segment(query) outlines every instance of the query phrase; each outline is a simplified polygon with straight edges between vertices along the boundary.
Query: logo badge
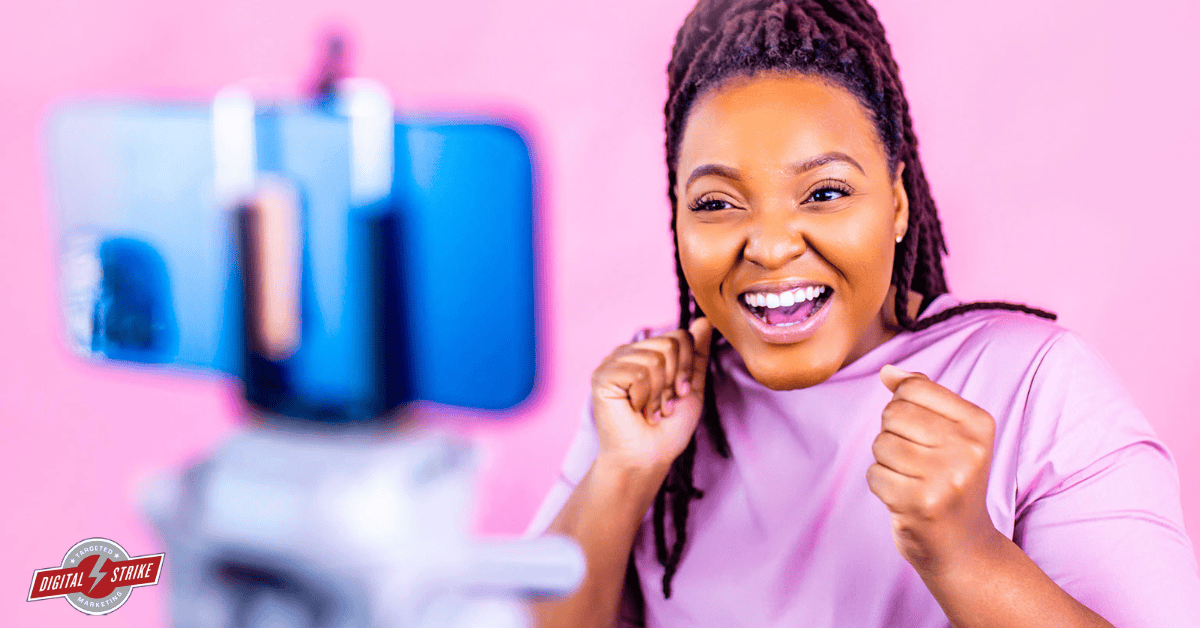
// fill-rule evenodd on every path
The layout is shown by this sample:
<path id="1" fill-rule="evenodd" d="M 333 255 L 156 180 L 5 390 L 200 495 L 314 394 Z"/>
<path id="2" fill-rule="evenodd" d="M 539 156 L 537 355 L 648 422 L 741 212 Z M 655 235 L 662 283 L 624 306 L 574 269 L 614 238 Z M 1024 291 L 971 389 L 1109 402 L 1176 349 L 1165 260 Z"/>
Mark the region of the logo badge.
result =
<path id="1" fill-rule="evenodd" d="M 91 615 L 103 615 L 113 612 L 127 601 L 133 588 L 158 584 L 164 553 L 133 557 L 112 539 L 92 538 L 79 542 L 68 551 L 60 566 L 35 571 L 27 601 L 65 597 L 70 605 L 82 612 Z"/>

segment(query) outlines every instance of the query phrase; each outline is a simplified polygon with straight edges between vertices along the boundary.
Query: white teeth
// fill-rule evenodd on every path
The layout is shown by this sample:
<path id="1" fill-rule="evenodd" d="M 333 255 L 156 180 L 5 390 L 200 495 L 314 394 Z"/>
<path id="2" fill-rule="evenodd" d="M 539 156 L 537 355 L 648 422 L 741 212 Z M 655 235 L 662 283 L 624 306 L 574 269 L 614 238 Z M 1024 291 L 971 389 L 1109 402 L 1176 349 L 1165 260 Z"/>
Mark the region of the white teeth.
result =
<path id="1" fill-rule="evenodd" d="M 751 307 L 764 307 L 769 308 L 788 307 L 807 300 L 812 300 L 825 293 L 826 286 L 809 286 L 805 288 L 800 288 L 793 291 L 777 293 L 748 293 L 743 296 L 744 302 Z"/>

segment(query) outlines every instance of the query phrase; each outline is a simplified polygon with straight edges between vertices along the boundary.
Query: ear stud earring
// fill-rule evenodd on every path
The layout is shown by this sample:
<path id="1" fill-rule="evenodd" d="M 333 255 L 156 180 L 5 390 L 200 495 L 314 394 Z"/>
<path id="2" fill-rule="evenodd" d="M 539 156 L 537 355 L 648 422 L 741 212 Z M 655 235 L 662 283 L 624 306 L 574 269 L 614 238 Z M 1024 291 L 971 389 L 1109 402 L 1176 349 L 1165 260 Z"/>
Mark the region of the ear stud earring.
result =
<path id="1" fill-rule="evenodd" d="M 896 238 L 895 242 L 898 244 L 899 243 L 903 240 L 904 236 L 902 235 L 897 235 Z"/>

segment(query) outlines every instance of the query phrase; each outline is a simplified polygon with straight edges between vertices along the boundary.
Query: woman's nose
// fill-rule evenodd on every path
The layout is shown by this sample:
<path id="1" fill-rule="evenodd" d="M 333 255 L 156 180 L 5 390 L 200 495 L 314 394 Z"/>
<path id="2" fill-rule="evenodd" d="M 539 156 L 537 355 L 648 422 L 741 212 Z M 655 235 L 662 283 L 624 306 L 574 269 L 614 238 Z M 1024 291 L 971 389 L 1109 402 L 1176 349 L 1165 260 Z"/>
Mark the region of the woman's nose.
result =
<path id="1" fill-rule="evenodd" d="M 744 258 L 748 261 L 767 269 L 776 269 L 801 256 L 809 248 L 804 236 L 805 231 L 798 217 L 791 210 L 759 214 L 749 225 L 744 251 Z"/>

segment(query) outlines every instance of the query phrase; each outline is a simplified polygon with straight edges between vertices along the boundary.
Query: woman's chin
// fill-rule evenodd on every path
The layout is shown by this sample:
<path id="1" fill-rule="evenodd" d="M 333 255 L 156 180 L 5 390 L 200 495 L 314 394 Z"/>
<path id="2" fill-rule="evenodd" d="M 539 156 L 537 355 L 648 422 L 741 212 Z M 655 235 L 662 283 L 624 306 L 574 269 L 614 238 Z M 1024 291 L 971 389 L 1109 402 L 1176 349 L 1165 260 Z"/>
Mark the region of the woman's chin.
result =
<path id="1" fill-rule="evenodd" d="M 789 359 L 783 356 L 773 356 L 769 358 L 755 359 L 759 356 L 742 356 L 748 370 L 755 380 L 771 390 L 781 391 L 805 388 L 819 384 L 830 378 L 838 369 L 838 364 L 833 361 L 827 363 L 809 363 L 802 360 Z"/>

